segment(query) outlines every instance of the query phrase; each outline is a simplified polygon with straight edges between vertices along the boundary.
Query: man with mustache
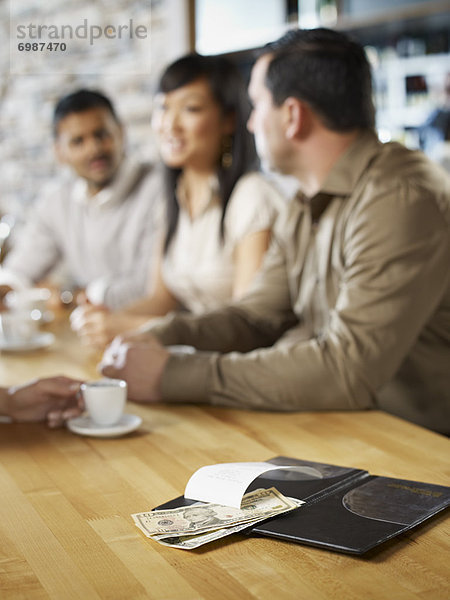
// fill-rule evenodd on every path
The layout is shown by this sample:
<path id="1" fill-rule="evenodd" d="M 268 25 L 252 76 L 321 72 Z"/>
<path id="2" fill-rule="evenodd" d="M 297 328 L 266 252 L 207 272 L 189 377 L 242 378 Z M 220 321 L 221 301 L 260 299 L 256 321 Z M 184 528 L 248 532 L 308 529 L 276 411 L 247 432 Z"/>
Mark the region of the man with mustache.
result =
<path id="1" fill-rule="evenodd" d="M 160 202 L 161 181 L 159 171 L 147 165 L 134 162 L 125 156 L 123 127 L 110 100 L 99 92 L 81 89 L 60 99 L 55 108 L 53 122 L 55 153 L 59 162 L 72 168 L 70 176 L 51 184 L 36 204 L 32 215 L 13 248 L 7 256 L 0 274 L 0 304 L 8 291 L 33 285 L 44 279 L 60 261 L 64 261 L 72 288 L 84 290 L 89 302 L 119 308 L 146 293 L 150 265 L 160 224 L 161 213 Z"/>

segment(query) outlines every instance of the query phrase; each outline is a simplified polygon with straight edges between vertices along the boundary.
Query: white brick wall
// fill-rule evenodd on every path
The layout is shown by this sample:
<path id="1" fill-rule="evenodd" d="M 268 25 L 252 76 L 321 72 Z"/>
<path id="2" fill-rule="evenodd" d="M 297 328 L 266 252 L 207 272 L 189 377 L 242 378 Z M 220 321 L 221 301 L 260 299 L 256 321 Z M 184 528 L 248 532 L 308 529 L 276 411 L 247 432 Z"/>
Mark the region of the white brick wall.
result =
<path id="1" fill-rule="evenodd" d="M 150 126 L 152 96 L 155 82 L 165 64 L 174 58 L 174 49 L 177 56 L 188 50 L 186 38 L 180 39 L 180 24 L 186 17 L 184 0 L 48 0 L 44 3 L 28 0 L 15 1 L 10 15 L 8 0 L 0 0 L 0 35 L 2 40 L 10 40 L 10 16 L 14 34 L 17 23 L 26 24 L 30 22 L 51 23 L 57 25 L 80 23 L 83 18 L 98 26 L 126 24 L 132 17 L 134 26 L 142 24 L 148 28 L 151 43 L 150 60 L 147 66 L 149 44 L 129 39 L 99 41 L 90 47 L 85 39 L 83 45 L 70 51 L 68 39 L 68 51 L 52 58 L 53 62 L 34 68 L 25 62 L 33 57 L 11 55 L 12 63 L 6 46 L 0 56 L 0 213 L 12 213 L 22 220 L 42 185 L 58 170 L 52 151 L 51 121 L 54 104 L 59 97 L 82 86 L 100 89 L 111 98 L 127 128 L 128 145 L 131 152 L 148 159 L 155 158 L 156 152 Z M 28 69 L 29 74 L 12 74 L 10 70 L 17 72 L 17 59 L 21 69 Z"/>

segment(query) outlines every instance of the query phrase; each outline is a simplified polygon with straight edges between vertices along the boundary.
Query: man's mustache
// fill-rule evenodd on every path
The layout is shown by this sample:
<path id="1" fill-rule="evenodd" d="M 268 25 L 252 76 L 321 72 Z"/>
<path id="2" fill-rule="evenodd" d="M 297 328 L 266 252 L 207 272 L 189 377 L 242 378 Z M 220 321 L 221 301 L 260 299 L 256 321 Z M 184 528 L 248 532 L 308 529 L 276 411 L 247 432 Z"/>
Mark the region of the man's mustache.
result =
<path id="1" fill-rule="evenodd" d="M 111 161 L 111 155 L 109 154 L 100 154 L 102 155 L 97 155 L 87 160 L 90 165 L 92 163 L 100 160 Z"/>

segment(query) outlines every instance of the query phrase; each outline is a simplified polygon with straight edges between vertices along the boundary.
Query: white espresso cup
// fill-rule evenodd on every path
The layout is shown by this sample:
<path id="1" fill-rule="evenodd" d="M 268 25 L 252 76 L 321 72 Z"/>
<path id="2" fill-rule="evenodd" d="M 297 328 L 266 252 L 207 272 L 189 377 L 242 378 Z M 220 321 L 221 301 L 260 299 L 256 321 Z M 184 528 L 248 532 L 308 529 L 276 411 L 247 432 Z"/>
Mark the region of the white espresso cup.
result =
<path id="1" fill-rule="evenodd" d="M 30 341 L 38 332 L 38 322 L 34 319 L 32 314 L 28 311 L 20 310 L 15 311 L 6 311 L 0 313 L 0 334 L 4 341 L 8 343 L 25 343 Z"/>
<path id="2" fill-rule="evenodd" d="M 110 426 L 115 424 L 120 420 L 123 413 L 126 402 L 127 394 L 127 385 L 125 381 L 117 379 L 102 378 L 101 380 L 83 383 L 80 387 L 86 408 L 93 422 L 99 426 Z"/>
<path id="3" fill-rule="evenodd" d="M 46 288 L 29 288 L 18 291 L 10 291 L 5 297 L 5 304 L 11 311 L 25 311 L 30 312 L 35 320 L 41 319 L 47 311 L 47 303 L 51 296 L 50 290 Z"/>

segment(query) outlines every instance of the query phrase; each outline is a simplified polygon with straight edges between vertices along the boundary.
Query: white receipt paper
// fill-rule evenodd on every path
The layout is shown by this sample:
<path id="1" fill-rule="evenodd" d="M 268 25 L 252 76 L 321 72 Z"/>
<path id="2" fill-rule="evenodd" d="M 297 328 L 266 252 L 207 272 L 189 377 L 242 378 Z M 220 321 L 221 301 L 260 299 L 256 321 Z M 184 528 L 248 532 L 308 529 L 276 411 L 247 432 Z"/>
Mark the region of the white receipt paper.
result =
<path id="1" fill-rule="evenodd" d="M 184 496 L 188 499 L 219 504 L 236 508 L 240 508 L 242 499 L 249 485 L 259 476 L 268 471 L 281 469 L 286 470 L 299 471 L 315 479 L 320 475 L 317 470 L 311 467 L 286 465 L 282 466 L 266 462 L 242 462 L 238 463 L 224 463 L 202 467 L 193 474 L 186 485 Z"/>

